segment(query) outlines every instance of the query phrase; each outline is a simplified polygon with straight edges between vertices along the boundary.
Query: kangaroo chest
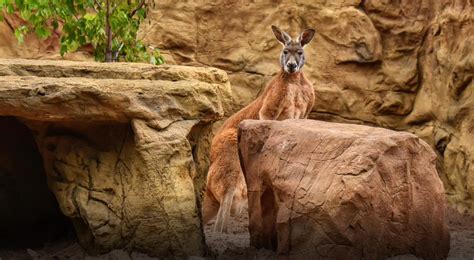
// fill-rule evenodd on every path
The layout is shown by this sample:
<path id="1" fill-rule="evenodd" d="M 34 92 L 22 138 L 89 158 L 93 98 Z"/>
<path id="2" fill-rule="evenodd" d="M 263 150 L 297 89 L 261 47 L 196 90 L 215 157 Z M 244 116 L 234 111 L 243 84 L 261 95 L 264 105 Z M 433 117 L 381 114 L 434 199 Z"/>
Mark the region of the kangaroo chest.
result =
<path id="1" fill-rule="evenodd" d="M 277 120 L 292 119 L 300 119 L 305 118 L 311 109 L 314 101 L 314 91 L 311 85 L 305 84 L 289 84 L 286 92 L 281 103 L 282 107 L 281 113 L 277 119 Z"/>

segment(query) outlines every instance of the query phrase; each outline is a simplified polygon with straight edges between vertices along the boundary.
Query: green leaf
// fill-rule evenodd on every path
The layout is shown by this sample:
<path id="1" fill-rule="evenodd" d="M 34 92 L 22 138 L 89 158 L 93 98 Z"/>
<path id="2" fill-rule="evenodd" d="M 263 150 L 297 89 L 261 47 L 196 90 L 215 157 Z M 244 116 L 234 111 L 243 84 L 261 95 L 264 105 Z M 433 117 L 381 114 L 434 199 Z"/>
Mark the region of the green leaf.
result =
<path id="1" fill-rule="evenodd" d="M 59 25 L 57 20 L 53 20 L 52 23 L 53 27 L 55 30 L 59 28 L 58 27 Z"/>
<path id="2" fill-rule="evenodd" d="M 161 65 L 165 63 L 163 56 L 160 55 L 157 59 L 158 60 L 157 65 Z"/>
<path id="3" fill-rule="evenodd" d="M 15 0 L 15 4 L 17 8 L 21 10 L 22 9 L 25 7 L 25 2 L 27 1 L 21 0 Z"/>
<path id="4" fill-rule="evenodd" d="M 62 44 L 60 50 L 60 55 L 63 56 L 64 56 L 64 54 L 68 52 L 68 46 L 66 44 Z"/>
<path id="5" fill-rule="evenodd" d="M 43 26 L 39 26 L 35 28 L 35 32 L 36 34 L 39 38 L 44 40 L 44 39 L 48 38 L 51 34 L 51 33 L 48 29 Z"/>
<path id="6" fill-rule="evenodd" d="M 85 45 L 86 43 L 86 37 L 82 35 L 81 34 L 78 38 L 78 41 L 80 45 Z"/>
<path id="7" fill-rule="evenodd" d="M 7 12 L 11 14 L 12 13 L 15 11 L 13 5 L 12 4 L 8 4 L 7 7 Z"/>
<path id="8" fill-rule="evenodd" d="M 84 15 L 83 18 L 88 21 L 90 21 L 96 18 L 97 16 L 97 14 L 88 13 Z"/>
<path id="9" fill-rule="evenodd" d="M 74 0 L 66 0 L 66 4 L 70 11 L 74 13 L 75 13 Z"/>
<path id="10" fill-rule="evenodd" d="M 30 10 L 26 9 L 22 9 L 20 12 L 20 16 L 25 20 L 30 20 L 31 14 Z M 33 17 L 34 20 L 37 17 Z"/>
<path id="11" fill-rule="evenodd" d="M 154 65 L 157 65 L 157 61 L 158 63 L 157 59 L 153 56 L 151 56 L 150 59 L 150 63 Z"/>
<path id="12" fill-rule="evenodd" d="M 29 0 L 28 3 L 29 8 L 32 9 L 38 9 L 39 5 L 37 4 L 39 3 L 33 0 Z"/>
<path id="13" fill-rule="evenodd" d="M 24 43 L 24 39 L 25 31 L 23 28 L 23 26 L 21 26 L 17 28 L 14 33 L 16 38 L 17 38 L 17 40 L 19 44 L 23 44 Z"/>

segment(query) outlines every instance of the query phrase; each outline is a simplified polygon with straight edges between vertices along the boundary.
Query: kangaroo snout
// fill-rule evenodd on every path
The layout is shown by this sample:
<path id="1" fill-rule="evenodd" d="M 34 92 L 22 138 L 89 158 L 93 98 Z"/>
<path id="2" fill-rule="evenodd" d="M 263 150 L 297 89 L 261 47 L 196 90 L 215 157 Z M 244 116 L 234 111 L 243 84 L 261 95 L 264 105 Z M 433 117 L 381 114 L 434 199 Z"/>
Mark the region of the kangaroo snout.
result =
<path id="1" fill-rule="evenodd" d="M 287 66 L 287 71 L 291 73 L 295 72 L 297 70 L 298 66 L 296 63 L 288 63 Z"/>

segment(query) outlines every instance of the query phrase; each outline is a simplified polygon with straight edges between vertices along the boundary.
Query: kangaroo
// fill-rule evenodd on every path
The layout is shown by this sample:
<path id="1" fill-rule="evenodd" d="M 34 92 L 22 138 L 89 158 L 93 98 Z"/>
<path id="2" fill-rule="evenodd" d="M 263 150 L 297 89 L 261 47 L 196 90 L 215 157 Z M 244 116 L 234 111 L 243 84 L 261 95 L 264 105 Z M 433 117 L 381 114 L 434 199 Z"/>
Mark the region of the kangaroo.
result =
<path id="1" fill-rule="evenodd" d="M 273 25 L 272 30 L 276 38 L 283 46 L 280 56 L 281 71 L 270 81 L 261 95 L 251 103 L 227 119 L 212 141 L 210 155 L 211 163 L 208 173 L 202 211 L 203 221 L 205 225 L 217 216 L 214 226 L 214 230 L 220 232 L 227 232 L 227 227 L 230 215 L 240 212 L 247 203 L 247 190 L 245 180 L 241 168 L 238 154 L 237 131 L 239 123 L 246 119 L 274 120 L 295 119 L 307 118 L 313 106 L 315 97 L 313 86 L 306 78 L 301 70 L 305 62 L 304 47 L 314 38 L 315 29 L 308 29 L 302 32 L 297 39 L 293 40 L 289 35 Z"/>

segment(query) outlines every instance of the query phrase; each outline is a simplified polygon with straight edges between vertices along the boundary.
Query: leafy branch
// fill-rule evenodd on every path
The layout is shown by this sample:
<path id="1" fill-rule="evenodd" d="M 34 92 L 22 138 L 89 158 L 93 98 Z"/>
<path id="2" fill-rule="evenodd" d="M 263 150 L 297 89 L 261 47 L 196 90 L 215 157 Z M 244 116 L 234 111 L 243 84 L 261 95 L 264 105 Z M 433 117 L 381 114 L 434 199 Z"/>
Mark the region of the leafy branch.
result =
<path id="1" fill-rule="evenodd" d="M 0 0 L 0 8 L 10 14 L 17 12 L 26 23 L 15 28 L 15 35 L 19 43 L 23 43 L 26 34 L 33 30 L 40 39 L 46 39 L 51 36 L 53 31 L 61 30 L 60 49 L 61 55 L 77 50 L 81 46 L 90 45 L 94 46 L 94 55 L 96 60 L 110 62 L 119 60 L 130 61 L 146 61 L 155 64 L 165 63 L 158 49 L 150 50 L 150 48 L 137 39 L 137 33 L 141 22 L 145 19 L 148 9 L 147 0 Z M 0 21 L 4 18 L 0 12 Z"/>

